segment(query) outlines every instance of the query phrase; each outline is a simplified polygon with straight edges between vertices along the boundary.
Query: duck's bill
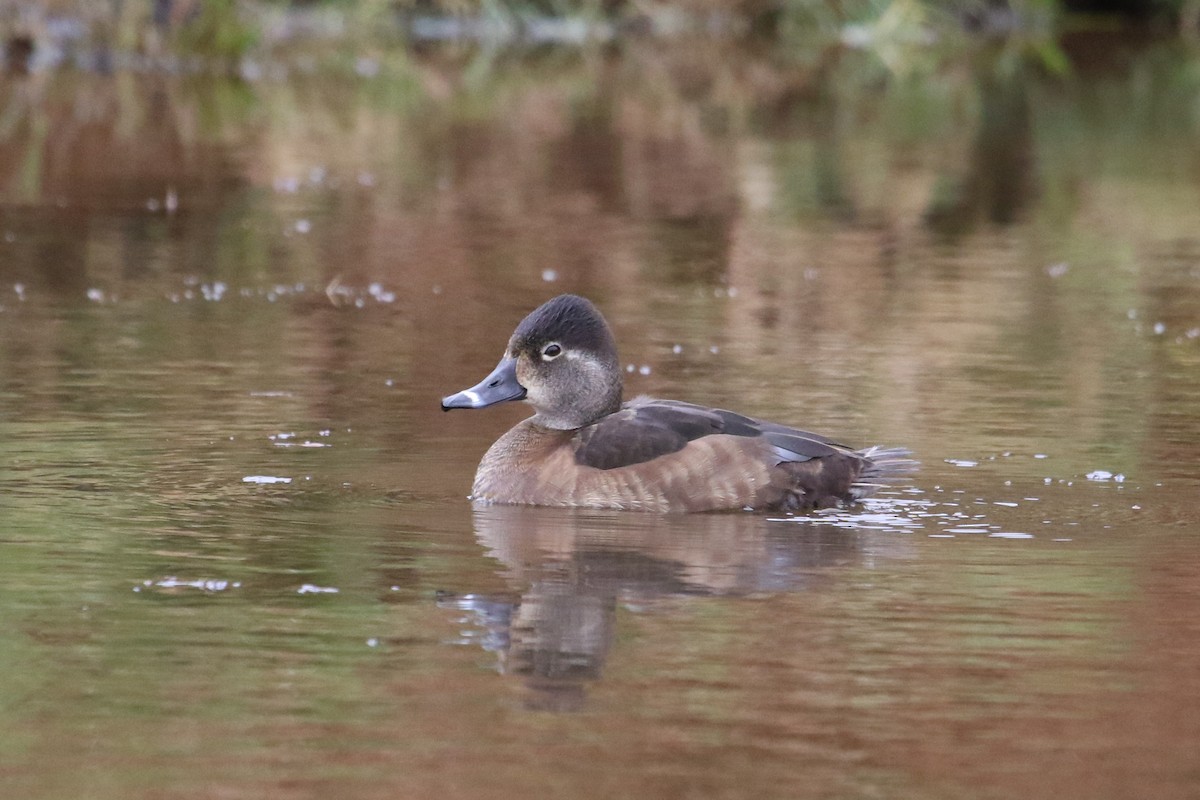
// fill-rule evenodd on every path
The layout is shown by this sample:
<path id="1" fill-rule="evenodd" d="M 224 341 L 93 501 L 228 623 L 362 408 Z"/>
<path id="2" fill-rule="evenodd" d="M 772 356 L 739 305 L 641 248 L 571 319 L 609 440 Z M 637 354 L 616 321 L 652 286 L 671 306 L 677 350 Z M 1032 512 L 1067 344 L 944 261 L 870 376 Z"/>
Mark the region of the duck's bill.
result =
<path id="1" fill-rule="evenodd" d="M 461 408 L 479 409 L 507 401 L 524 399 L 527 390 L 518 382 L 516 375 L 516 359 L 505 356 L 486 378 L 477 385 L 442 399 L 441 406 L 444 411 Z"/>

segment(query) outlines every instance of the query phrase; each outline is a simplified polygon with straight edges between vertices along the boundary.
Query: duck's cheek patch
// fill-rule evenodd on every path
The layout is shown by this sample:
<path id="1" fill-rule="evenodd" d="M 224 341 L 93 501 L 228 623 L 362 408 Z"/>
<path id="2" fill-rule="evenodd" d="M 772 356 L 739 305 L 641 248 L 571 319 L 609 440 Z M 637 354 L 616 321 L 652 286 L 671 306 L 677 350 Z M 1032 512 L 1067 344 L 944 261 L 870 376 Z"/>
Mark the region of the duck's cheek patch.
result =
<path id="1" fill-rule="evenodd" d="M 532 369 L 525 359 L 518 358 L 515 367 L 514 372 L 517 382 L 522 386 L 529 390 L 535 382 L 533 380 Z"/>

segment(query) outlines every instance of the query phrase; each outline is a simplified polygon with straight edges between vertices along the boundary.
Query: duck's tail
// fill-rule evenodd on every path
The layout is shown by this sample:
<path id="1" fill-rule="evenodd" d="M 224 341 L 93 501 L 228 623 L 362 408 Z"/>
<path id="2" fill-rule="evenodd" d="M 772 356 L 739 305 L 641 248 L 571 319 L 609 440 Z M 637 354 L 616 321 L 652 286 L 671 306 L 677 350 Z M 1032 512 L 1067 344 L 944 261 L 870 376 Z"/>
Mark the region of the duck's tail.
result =
<path id="1" fill-rule="evenodd" d="M 878 489 L 904 482 L 910 474 L 919 470 L 920 463 L 910 457 L 912 452 L 904 448 L 894 447 L 873 446 L 856 452 L 866 460 L 866 465 L 861 473 L 851 486 L 850 494 L 856 501 L 873 495 Z"/>

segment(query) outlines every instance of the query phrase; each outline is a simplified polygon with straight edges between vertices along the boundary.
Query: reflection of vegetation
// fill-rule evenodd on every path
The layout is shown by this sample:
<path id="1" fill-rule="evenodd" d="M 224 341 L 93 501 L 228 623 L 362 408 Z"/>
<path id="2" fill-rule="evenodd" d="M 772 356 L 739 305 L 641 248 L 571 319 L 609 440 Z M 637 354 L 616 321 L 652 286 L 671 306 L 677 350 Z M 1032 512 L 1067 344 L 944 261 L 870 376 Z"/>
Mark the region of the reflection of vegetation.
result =
<path id="1" fill-rule="evenodd" d="M 494 703 L 496 682 L 475 650 L 441 644 L 452 622 L 432 605 L 435 589 L 506 590 L 473 543 L 459 485 L 479 453 L 431 425 L 439 386 L 531 298 L 562 289 L 593 293 L 624 331 L 630 362 L 654 364 L 651 388 L 855 433 L 884 431 L 937 457 L 1009 449 L 1053 457 L 1002 460 L 1014 497 L 1081 464 L 1194 479 L 1200 327 L 1195 221 L 1199 76 L 1188 52 L 1168 46 L 1049 77 L 1029 51 L 1004 42 L 907 70 L 871 51 L 834 51 L 819 59 L 713 42 L 671 47 L 634 43 L 602 52 L 550 50 L 525 58 L 460 47 L 420 53 L 402 70 L 353 79 L 296 73 L 287 81 L 48 72 L 0 84 L 0 504 L 4 512 L 0 639 L 1 752 L 14 752 L 60 784 L 45 796 L 136 796 L 149 769 L 185 795 L 220 762 L 252 775 L 261 758 L 299 787 L 330 779 L 329 737 L 351 729 L 410 795 L 458 796 L 412 788 L 430 762 L 395 755 L 427 747 L 450 765 L 482 764 L 473 787 L 519 767 L 529 729 L 444 732 Z M 664 739 L 688 744 L 724 733 L 693 722 L 744 719 L 758 770 L 768 744 L 840 730 L 886 732 L 900 776 L 913 758 L 902 708 L 972 720 L 993 718 L 973 697 L 1015 705 L 1036 692 L 1107 691 L 1088 671 L 1117 648 L 1108 614 L 1132 592 L 1125 548 L 1090 551 L 1082 534 L 1072 547 L 971 544 L 965 570 L 943 549 L 924 549 L 895 570 L 873 559 L 829 565 L 830 590 L 693 604 L 657 616 L 606 604 L 621 632 L 592 723 L 620 703 L 648 719 L 678 720 L 680 697 L 692 716 Z M 335 276 L 356 287 L 378 280 L 397 293 L 396 305 L 332 306 L 321 291 Z M 276 448 L 268 433 L 329 429 L 332 448 Z M 780 737 L 769 726 L 783 685 L 790 710 L 825 709 Z M 171 575 L 242 582 L 224 593 L 143 585 Z M 78 764 L 140 764 L 98 789 Z M 1074 493 L 1080 509 L 1044 502 L 1047 518 L 1086 518 L 1093 494 Z M 287 489 L 242 485 L 244 474 L 296 475 Z M 765 767 L 782 780 L 794 778 L 795 752 L 784 748 Z M 809 576 L 764 558 L 756 577 Z M 872 541 L 923 549 L 934 540 L 886 535 Z M 339 595 L 297 595 L 302 583 L 339 587 Z M 555 722 L 515 720 L 558 739 Z M 855 758 L 879 745 L 848 737 Z M 732 562 L 712 558 L 713 575 L 729 576 Z M 220 302 L 204 298 L 219 281 L 229 288 Z M 589 591 L 605 573 L 582 569 Z"/>
<path id="2" fill-rule="evenodd" d="M 821 406 L 842 414 L 852 398 L 874 397 L 879 388 L 863 378 L 890 344 L 937 331 L 898 333 L 876 323 L 893 308 L 931 304 L 977 309 L 979 328 L 963 335 L 993 350 L 1001 340 L 1023 346 L 1020 371 L 947 362 L 942 371 L 1014 403 L 1031 405 L 1045 424 L 1089 395 L 1122 434 L 1098 436 L 1123 458 L 1134 459 L 1142 404 L 1087 388 L 1088 382 L 1137 361 L 1145 342 L 1124 336 L 1124 324 L 1143 281 L 1155 285 L 1153 249 L 1191 236 L 1194 189 L 1179 177 L 1196 173 L 1194 109 L 1200 83 L 1186 48 L 1159 47 L 1128 61 L 1116 55 L 1099 72 L 1052 76 L 1004 45 L 946 61 L 924 76 L 894 74 L 871 53 L 848 52 L 813 67 L 773 50 L 691 42 L 678 48 L 636 44 L 595 53 L 550 48 L 523 58 L 503 53 L 480 69 L 477 50 L 440 48 L 417 56 L 406 73 L 351 78 L 295 74 L 290 81 L 236 81 L 200 76 L 47 74 L 0 86 L 0 193 L 11 205 L 43 210 L 9 218 L 2 276 L 78 302 L 94 287 L 131 297 L 179 294 L 183 278 L 253 288 L 302 283 L 316 294 L 334 278 L 359 288 L 386 275 L 422 293 L 456 283 L 492 295 L 546 291 L 538 277 L 548 265 L 581 281 L 581 291 L 612 291 L 617 317 L 636 318 L 652 307 L 687 312 L 651 337 L 703 337 L 748 359 L 741 380 L 765 384 L 780 362 L 795 363 L 805 382 L 829 386 Z M 842 295 L 861 293 L 862 270 L 887 287 L 874 307 L 842 303 Z M 761 298 L 734 319 L 720 290 L 729 284 Z M 687 356 L 663 371 L 672 378 L 715 368 L 716 360 Z M 966 264 L 952 254 L 978 245 L 996 260 Z M 879 347 L 844 352 L 845 337 L 856 331 Z M 647 298 L 633 301 L 612 285 L 654 286 Z M 791 417 L 796 408 L 756 408 L 757 413 Z M 1171 331 L 1197 325 L 1171 311 Z M 850 361 L 858 368 L 830 372 L 824 365 Z M 1020 308 L 993 303 L 1000 294 Z M 1073 341 L 1085 329 L 1097 339 Z"/>
<path id="3" fill-rule="evenodd" d="M 575 45 L 615 39 L 700 37 L 773 43 L 787 48 L 790 60 L 819 63 L 832 52 L 848 48 L 870 51 L 893 72 L 925 72 L 952 51 L 1001 40 L 1035 52 L 1049 68 L 1062 70 L 1065 65 L 1053 39 L 1076 26 L 1067 12 L 1105 10 L 1105 4 L 1071 0 L 748 0 L 724 5 L 698 0 L 636 2 L 617 0 L 381 0 L 287 3 L 280 0 L 160 0 L 146 4 L 124 3 L 100 4 L 75 0 L 42 0 L 20 14 L 8 14 L 6 38 L 10 64 L 22 65 L 37 44 L 70 51 L 79 49 L 79 27 L 89 32 L 82 38 L 102 50 L 101 63 L 108 63 L 108 53 L 135 51 L 157 56 L 173 49 L 184 55 L 207 57 L 231 65 L 246 56 L 260 57 L 280 50 L 303 51 L 307 42 L 352 44 L 359 70 L 375 71 L 379 45 L 435 41 Z M 1176 19 L 1185 30 L 1196 27 L 1196 4 L 1187 0 L 1162 0 L 1129 8 L 1142 17 Z M 66 16 L 80 23 L 67 40 L 53 41 L 65 29 L 45 21 Z"/>
<path id="4" fill-rule="evenodd" d="M 258 39 L 258 32 L 239 15 L 239 0 L 204 0 L 180 29 L 178 35 L 179 43 L 186 52 L 195 52 L 210 55 L 220 59 L 236 59 L 246 54 Z"/>

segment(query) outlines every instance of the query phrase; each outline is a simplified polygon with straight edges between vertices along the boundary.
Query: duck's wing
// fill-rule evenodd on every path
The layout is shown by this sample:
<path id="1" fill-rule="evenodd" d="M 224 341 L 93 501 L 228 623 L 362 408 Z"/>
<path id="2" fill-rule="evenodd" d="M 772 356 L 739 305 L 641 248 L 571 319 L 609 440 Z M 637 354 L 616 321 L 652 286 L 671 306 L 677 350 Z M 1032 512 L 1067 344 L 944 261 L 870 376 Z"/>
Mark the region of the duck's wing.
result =
<path id="1" fill-rule="evenodd" d="M 675 401 L 638 398 L 619 411 L 581 430 L 576 439 L 575 459 L 578 464 L 606 470 L 634 465 L 682 450 L 690 442 L 707 436 L 722 435 L 764 440 L 781 463 L 802 462 L 837 454 L 850 454 L 851 450 L 824 437 L 778 424 L 754 419 L 733 412 Z"/>

